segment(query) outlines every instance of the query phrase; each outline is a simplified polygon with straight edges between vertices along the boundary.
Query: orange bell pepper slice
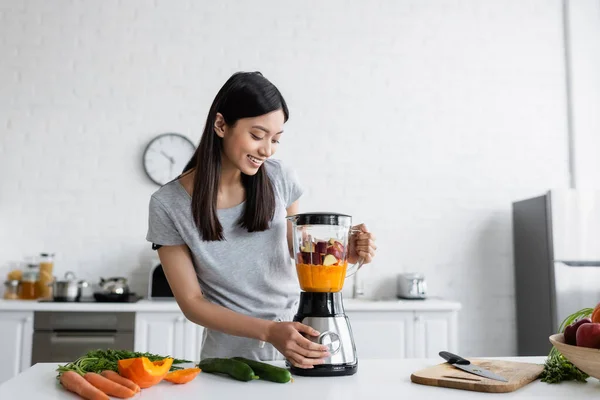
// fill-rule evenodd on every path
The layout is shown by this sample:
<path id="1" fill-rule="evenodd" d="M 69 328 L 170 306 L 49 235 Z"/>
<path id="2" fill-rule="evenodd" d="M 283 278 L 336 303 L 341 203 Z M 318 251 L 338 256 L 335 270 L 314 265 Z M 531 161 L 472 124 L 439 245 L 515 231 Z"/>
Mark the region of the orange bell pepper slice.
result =
<path id="1" fill-rule="evenodd" d="M 173 362 L 173 358 L 165 358 L 165 359 L 152 362 L 146 357 L 141 357 L 137 358 L 118 360 L 118 370 L 120 375 L 131 380 L 141 388 L 148 388 L 158 383 L 168 374 Z"/>
<path id="2" fill-rule="evenodd" d="M 178 370 L 168 373 L 163 380 L 177 384 L 183 384 L 187 383 L 191 381 L 201 372 L 201 368 L 188 368 L 186 369 Z"/>

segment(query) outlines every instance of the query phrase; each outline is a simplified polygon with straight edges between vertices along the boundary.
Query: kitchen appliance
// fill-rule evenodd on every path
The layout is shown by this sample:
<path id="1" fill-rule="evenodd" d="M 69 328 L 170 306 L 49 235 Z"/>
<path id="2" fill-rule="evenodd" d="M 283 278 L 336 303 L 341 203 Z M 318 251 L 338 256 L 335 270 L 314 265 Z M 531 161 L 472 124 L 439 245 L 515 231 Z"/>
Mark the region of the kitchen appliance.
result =
<path id="1" fill-rule="evenodd" d="M 417 273 L 403 273 L 397 275 L 397 298 L 415 300 L 421 300 L 427 298 L 427 287 L 424 275 Z"/>
<path id="2" fill-rule="evenodd" d="M 90 350 L 105 349 L 130 350 L 134 348 L 135 312 L 76 312 L 70 311 L 62 312 L 35 311 L 34 316 L 34 327 L 31 365 L 41 362 L 58 362 L 63 363 L 73 361 Z"/>
<path id="3" fill-rule="evenodd" d="M 73 272 L 69 271 L 64 274 L 64 280 L 55 280 L 48 285 L 52 285 L 52 291 L 53 301 L 62 302 L 69 302 L 78 301 L 81 297 L 81 291 L 83 287 L 88 285 L 86 281 L 77 281 Z"/>
<path id="4" fill-rule="evenodd" d="M 161 264 L 159 260 L 155 260 L 151 263 L 150 274 L 148 284 L 148 298 L 156 300 L 173 300 L 174 296 L 167 279 Z"/>
<path id="5" fill-rule="evenodd" d="M 127 278 L 123 277 L 113 277 L 105 279 L 101 277 L 98 286 L 98 292 L 96 293 L 101 293 L 105 295 L 125 295 L 129 293 L 129 287 L 127 282 Z"/>
<path id="6" fill-rule="evenodd" d="M 438 354 L 449 363 L 448 364 L 452 365 L 455 367 L 468 372 L 472 374 L 480 376 L 486 378 L 504 382 L 508 381 L 507 379 L 488 370 L 482 367 L 473 365 L 470 361 L 452 353 L 446 351 L 442 351 Z"/>
<path id="7" fill-rule="evenodd" d="M 514 202 L 512 206 L 514 258 L 517 314 L 517 333 L 518 355 L 524 356 L 548 354 L 551 346 L 547 338 L 557 332 L 560 324 L 569 315 L 583 308 L 595 306 L 600 300 L 600 191 L 568 189 L 551 190 L 540 196 Z"/>
<path id="8" fill-rule="evenodd" d="M 484 368 L 506 378 L 507 382 L 490 379 L 478 376 L 462 370 L 448 363 L 444 363 L 429 367 L 412 373 L 410 378 L 412 382 L 424 385 L 489 393 L 504 393 L 514 391 L 536 380 L 544 369 L 543 363 L 532 363 L 498 360 L 471 359 L 470 363 L 480 368 Z"/>
<path id="9" fill-rule="evenodd" d="M 361 258 L 355 265 L 348 265 L 347 250 L 351 233 L 351 216 L 337 213 L 305 213 L 287 217 L 293 225 L 293 237 L 294 255 L 301 291 L 298 310 L 293 320 L 312 327 L 321 333 L 318 337 L 306 336 L 309 340 L 326 346 L 330 355 L 323 364 L 307 369 L 298 368 L 289 364 L 292 373 L 305 376 L 330 376 L 351 375 L 357 373 L 358 361 L 355 345 L 349 320 L 344 311 L 341 291 L 346 277 L 356 272 L 363 262 Z"/>

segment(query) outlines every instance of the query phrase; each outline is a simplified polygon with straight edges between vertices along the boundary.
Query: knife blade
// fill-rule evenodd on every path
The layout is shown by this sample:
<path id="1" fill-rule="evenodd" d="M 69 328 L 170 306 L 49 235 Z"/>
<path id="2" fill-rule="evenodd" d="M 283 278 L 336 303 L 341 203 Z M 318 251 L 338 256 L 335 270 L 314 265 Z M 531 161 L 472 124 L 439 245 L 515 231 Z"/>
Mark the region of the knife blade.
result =
<path id="1" fill-rule="evenodd" d="M 470 373 L 483 377 L 504 382 L 508 382 L 507 379 L 490 371 L 486 369 L 472 364 L 467 360 L 459 356 L 446 351 L 443 351 L 438 354 L 449 363 L 455 367 Z"/>

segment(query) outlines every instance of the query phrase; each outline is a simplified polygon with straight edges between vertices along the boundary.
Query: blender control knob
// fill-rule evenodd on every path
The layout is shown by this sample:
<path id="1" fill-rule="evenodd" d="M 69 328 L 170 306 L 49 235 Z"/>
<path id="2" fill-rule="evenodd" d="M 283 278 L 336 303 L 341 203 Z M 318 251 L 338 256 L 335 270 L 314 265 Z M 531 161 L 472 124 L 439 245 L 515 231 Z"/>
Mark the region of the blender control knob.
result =
<path id="1" fill-rule="evenodd" d="M 341 346 L 341 341 L 338 335 L 333 332 L 328 331 L 321 333 L 318 339 L 319 343 L 326 346 L 328 351 L 330 355 L 334 355 L 340 350 Z"/>

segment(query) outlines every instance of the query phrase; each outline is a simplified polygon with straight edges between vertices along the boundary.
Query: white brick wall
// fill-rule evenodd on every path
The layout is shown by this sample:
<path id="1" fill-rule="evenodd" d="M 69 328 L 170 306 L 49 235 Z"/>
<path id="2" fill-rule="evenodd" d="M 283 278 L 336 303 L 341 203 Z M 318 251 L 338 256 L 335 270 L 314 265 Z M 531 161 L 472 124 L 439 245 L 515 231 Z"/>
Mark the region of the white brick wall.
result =
<path id="1" fill-rule="evenodd" d="M 116 274 L 145 274 L 146 260 L 153 255 L 145 240 L 148 196 L 156 189 L 144 175 L 140 161 L 143 148 L 155 135 L 168 131 L 181 132 L 197 142 L 211 100 L 230 74 L 238 70 L 260 70 L 280 88 L 290 105 L 291 116 L 277 157 L 295 166 L 307 188 L 302 210 L 333 210 L 351 213 L 378 235 L 379 253 L 375 262 L 361 273 L 369 297 L 393 296 L 396 273 L 419 270 L 427 275 L 431 295 L 462 301 L 460 349 L 463 355 L 508 355 L 516 352 L 510 211 L 511 201 L 567 185 L 566 117 L 561 2 L 557 0 L 451 1 L 258 1 L 68 1 L 0 0 L 0 266 L 46 249 L 58 252 L 57 274 L 70 269 L 89 279 Z"/>

